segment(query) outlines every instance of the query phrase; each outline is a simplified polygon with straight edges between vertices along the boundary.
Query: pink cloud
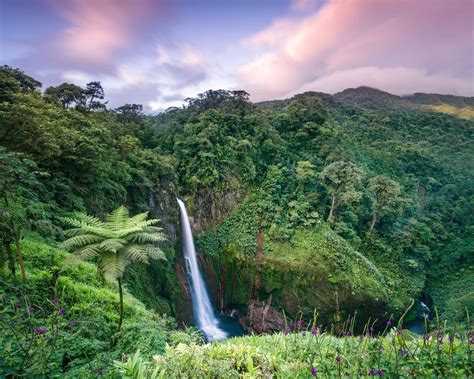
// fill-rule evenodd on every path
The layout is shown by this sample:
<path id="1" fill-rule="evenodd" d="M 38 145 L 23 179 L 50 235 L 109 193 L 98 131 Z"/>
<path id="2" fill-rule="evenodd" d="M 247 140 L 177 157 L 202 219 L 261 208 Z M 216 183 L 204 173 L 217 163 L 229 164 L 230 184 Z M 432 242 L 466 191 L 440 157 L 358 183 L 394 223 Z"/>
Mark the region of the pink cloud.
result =
<path id="1" fill-rule="evenodd" d="M 80 62 L 91 65 L 106 65 L 112 60 L 114 53 L 124 49 L 129 48 L 145 25 L 147 25 L 153 15 L 162 10 L 157 2 L 152 0 L 79 0 L 59 1 L 49 0 L 48 2 L 68 24 L 61 34 L 53 43 L 53 47 L 60 50 L 66 60 Z"/>
<path id="2" fill-rule="evenodd" d="M 417 1 L 391 0 L 337 0 L 326 3 L 321 9 L 306 17 L 298 19 L 287 18 L 276 21 L 266 29 L 247 39 L 252 46 L 261 48 L 261 54 L 241 68 L 240 75 L 244 88 L 248 88 L 255 95 L 255 99 L 265 99 L 285 96 L 311 82 L 315 85 L 323 83 L 329 89 L 328 80 L 342 77 L 338 72 L 358 72 L 354 69 L 372 67 L 380 74 L 383 70 L 393 68 L 402 69 L 413 80 L 418 79 L 421 87 L 427 78 L 441 77 L 448 81 L 444 83 L 446 90 L 472 92 L 473 55 L 472 36 L 472 21 L 473 3 L 469 0 L 421 0 Z M 460 79 L 468 84 L 459 86 Z M 338 90 L 350 86 L 341 84 L 343 88 L 334 88 Z M 417 85 L 411 82 L 410 89 Z M 399 92 L 404 90 L 398 86 Z"/>
<path id="3" fill-rule="evenodd" d="M 290 95 L 300 93 L 317 89 L 319 91 L 329 93 L 334 93 L 347 88 L 355 88 L 363 85 L 382 89 L 395 94 L 411 94 L 416 92 L 437 93 L 445 93 L 457 95 L 467 95 L 472 94 L 474 90 L 472 82 L 444 73 L 440 73 L 430 74 L 426 71 L 421 69 L 401 67 L 380 68 L 378 67 L 359 67 L 354 69 L 340 70 L 305 84 L 291 92 Z"/>
<path id="4" fill-rule="evenodd" d="M 295 11 L 305 11 L 311 9 L 315 6 L 318 1 L 316 0 L 292 0 L 291 5 L 290 3 L 290 8 Z"/>

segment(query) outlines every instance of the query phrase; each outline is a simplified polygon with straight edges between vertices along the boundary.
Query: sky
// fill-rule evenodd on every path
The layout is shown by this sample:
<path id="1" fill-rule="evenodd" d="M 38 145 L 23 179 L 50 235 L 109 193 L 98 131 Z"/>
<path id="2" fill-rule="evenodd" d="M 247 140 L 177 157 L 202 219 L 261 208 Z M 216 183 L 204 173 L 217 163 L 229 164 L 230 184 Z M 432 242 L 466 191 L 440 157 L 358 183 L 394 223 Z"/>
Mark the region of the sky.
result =
<path id="1" fill-rule="evenodd" d="M 102 82 L 110 107 L 131 103 L 143 104 L 147 112 L 157 112 L 172 106 L 181 106 L 185 98 L 192 97 L 209 89 L 243 89 L 250 93 L 253 101 L 280 99 L 309 90 L 330 93 L 365 85 L 397 94 L 408 94 L 416 92 L 444 93 L 469 96 L 474 96 L 474 0 L 0 0 L 0 62 L 23 70 L 43 82 L 43 88 L 69 81 L 83 86 L 94 79 Z"/>

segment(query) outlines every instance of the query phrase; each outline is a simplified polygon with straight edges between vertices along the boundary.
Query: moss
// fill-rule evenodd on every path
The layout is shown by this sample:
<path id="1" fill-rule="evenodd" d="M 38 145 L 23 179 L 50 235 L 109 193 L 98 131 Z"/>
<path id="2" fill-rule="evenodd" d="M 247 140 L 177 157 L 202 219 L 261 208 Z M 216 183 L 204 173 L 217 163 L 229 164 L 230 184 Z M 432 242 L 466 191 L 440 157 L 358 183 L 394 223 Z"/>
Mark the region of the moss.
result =
<path id="1" fill-rule="evenodd" d="M 472 266 L 461 269 L 456 274 L 447 275 L 440 279 L 436 280 L 430 280 L 428 288 L 433 300 L 434 305 L 438 310 L 442 319 L 454 320 L 460 322 L 466 320 L 466 308 L 470 312 L 471 318 L 474 313 L 474 271 Z"/>
<path id="2" fill-rule="evenodd" d="M 357 309 L 385 316 L 391 311 L 385 276 L 373 262 L 354 249 L 323 222 L 319 222 L 310 227 L 296 229 L 289 240 L 276 239 L 268 227 L 264 232 L 264 250 L 259 270 L 260 284 L 258 296 L 260 300 L 272 299 L 272 305 L 289 313 L 302 312 L 311 317 L 315 307 L 320 313 L 325 322 L 331 322 L 335 309 L 339 306 L 341 313 L 349 313 Z M 252 300 L 252 293 L 256 272 L 256 238 L 259 222 L 253 201 L 251 197 L 216 228 L 198 238 L 198 249 L 204 253 L 212 267 L 207 276 L 212 288 L 219 288 L 214 294 L 218 304 L 224 295 L 224 305 L 235 307 L 244 306 Z M 222 289 L 221 281 L 225 282 Z"/>

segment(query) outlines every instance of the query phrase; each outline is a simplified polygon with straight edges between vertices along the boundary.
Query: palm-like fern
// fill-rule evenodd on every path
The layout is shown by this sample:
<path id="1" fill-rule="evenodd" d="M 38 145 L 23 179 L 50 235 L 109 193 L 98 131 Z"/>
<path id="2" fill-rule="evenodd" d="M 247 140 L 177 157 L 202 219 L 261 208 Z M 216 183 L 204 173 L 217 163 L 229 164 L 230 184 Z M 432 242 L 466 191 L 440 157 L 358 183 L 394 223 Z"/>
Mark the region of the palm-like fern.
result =
<path id="1" fill-rule="evenodd" d="M 156 219 L 147 220 L 148 212 L 143 213 L 130 217 L 127 207 L 121 206 L 108 215 L 105 221 L 83 213 L 76 213 L 75 218 L 64 218 L 64 222 L 73 227 L 64 233 L 69 238 L 60 244 L 60 248 L 70 251 L 76 256 L 84 260 L 94 260 L 101 274 L 117 281 L 119 286 L 120 304 L 120 313 L 119 330 L 123 319 L 123 305 L 122 278 L 125 270 L 130 263 L 137 262 L 148 264 L 150 259 L 166 259 L 163 251 L 155 245 L 166 239 L 160 227 L 154 226 L 160 221 Z"/>

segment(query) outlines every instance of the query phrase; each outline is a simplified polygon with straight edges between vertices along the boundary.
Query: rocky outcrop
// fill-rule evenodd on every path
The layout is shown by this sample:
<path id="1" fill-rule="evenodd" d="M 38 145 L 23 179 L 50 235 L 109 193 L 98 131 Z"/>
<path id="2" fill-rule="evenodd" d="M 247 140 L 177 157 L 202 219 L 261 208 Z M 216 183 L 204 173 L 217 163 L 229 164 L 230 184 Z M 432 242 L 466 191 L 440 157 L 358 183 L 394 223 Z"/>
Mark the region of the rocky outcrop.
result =
<path id="1" fill-rule="evenodd" d="M 190 216 L 190 221 L 193 232 L 197 234 L 206 231 L 215 226 L 222 220 L 229 215 L 232 210 L 236 207 L 241 197 L 241 190 L 238 185 L 236 188 L 220 192 L 214 192 L 208 189 L 204 189 L 197 193 L 191 198 L 186 198 L 186 203 L 189 209 Z"/>
<path id="2" fill-rule="evenodd" d="M 178 239 L 179 213 L 176 198 L 176 189 L 171 181 L 165 178 L 160 180 L 160 185 L 156 188 L 149 188 L 148 201 L 151 216 L 158 218 L 162 221 L 160 224 L 163 228 L 166 236 L 169 242 L 174 245 Z"/>
<path id="3" fill-rule="evenodd" d="M 247 314 L 245 318 L 240 320 L 242 325 L 247 332 L 251 332 L 259 334 L 264 333 L 273 333 L 281 331 L 285 329 L 285 320 L 283 314 L 271 306 L 271 295 L 268 300 L 263 302 L 256 301 L 252 301 L 249 305 Z"/>

